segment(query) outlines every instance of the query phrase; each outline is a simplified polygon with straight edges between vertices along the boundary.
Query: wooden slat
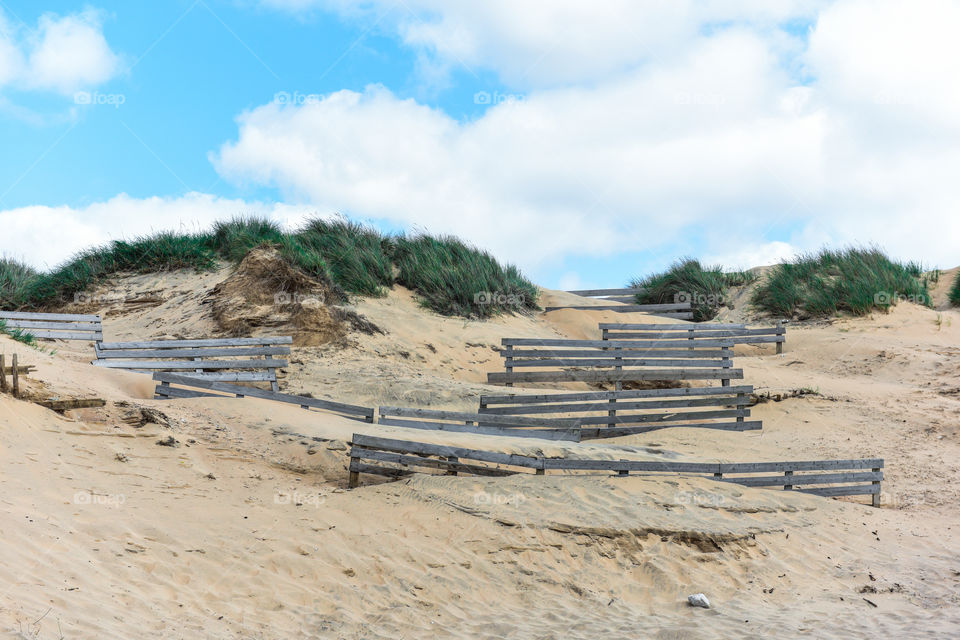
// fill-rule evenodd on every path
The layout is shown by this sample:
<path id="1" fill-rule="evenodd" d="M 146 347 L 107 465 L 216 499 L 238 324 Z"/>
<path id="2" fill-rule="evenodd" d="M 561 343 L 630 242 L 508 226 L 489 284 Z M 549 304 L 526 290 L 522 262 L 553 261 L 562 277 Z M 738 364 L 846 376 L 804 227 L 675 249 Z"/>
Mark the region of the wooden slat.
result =
<path id="1" fill-rule="evenodd" d="M 38 330 L 26 331 L 35 338 L 52 339 L 91 341 L 97 341 L 102 339 L 102 334 L 94 332 L 84 333 L 86 332 L 60 331 Z"/>
<path id="2" fill-rule="evenodd" d="M 616 416 L 580 416 L 576 419 L 583 425 L 590 424 L 607 424 L 611 423 L 624 424 L 640 424 L 666 422 L 692 421 L 729 418 L 746 417 L 750 416 L 750 410 L 742 408 L 736 409 L 724 409 L 704 411 L 680 411 L 634 414 L 622 414 L 618 407 Z M 617 405 L 608 405 L 608 410 L 613 408 Z M 591 411 L 605 411 L 606 409 L 595 409 Z"/>
<path id="3" fill-rule="evenodd" d="M 728 431 L 739 431 L 758 430 L 762 429 L 762 421 L 744 421 L 740 422 L 730 421 L 731 422 L 682 423 L 668 423 L 650 424 L 642 426 L 623 426 L 599 428 L 587 427 L 581 428 L 581 440 L 619 437 L 632 435 L 670 428 L 689 428 L 710 429 Z"/>
<path id="4" fill-rule="evenodd" d="M 717 467 L 716 463 L 686 463 L 663 461 L 607 460 L 600 460 L 565 458 L 544 458 L 543 463 L 544 470 L 626 471 L 643 472 L 692 473 L 714 473 Z"/>
<path id="5" fill-rule="evenodd" d="M 288 336 L 267 336 L 269 337 L 251 338 L 198 339 L 174 340 L 167 340 L 100 343 L 100 350 L 126 349 L 151 349 L 174 348 L 207 347 L 250 346 L 265 346 L 283 344 L 292 344 L 292 337 Z"/>
<path id="6" fill-rule="evenodd" d="M 380 417 L 387 416 L 408 417 L 426 419 L 470 421 L 474 422 L 481 421 L 489 424 L 515 427 L 520 426 L 548 428 L 569 427 L 575 427 L 579 424 L 576 419 L 549 419 L 527 418 L 508 416 L 496 416 L 466 412 L 380 406 L 379 411 Z"/>
<path id="7" fill-rule="evenodd" d="M 601 382 L 624 381 L 675 380 L 704 380 L 743 379 L 743 373 L 741 369 L 725 368 L 727 369 L 673 369 L 578 371 L 514 372 L 498 372 L 488 373 L 488 383 L 496 384 L 511 382 Z"/>
<path id="8" fill-rule="evenodd" d="M 619 348 L 636 349 L 661 347 L 674 349 L 678 346 L 675 340 L 597 340 L 548 339 L 534 338 L 503 338 L 500 343 L 504 346 L 562 347 L 573 348 Z M 735 344 L 729 339 L 697 339 L 689 342 L 691 347 L 713 348 L 722 347 L 731 347 Z"/>
<path id="9" fill-rule="evenodd" d="M 157 372 L 153 374 L 153 380 L 190 387 L 194 387 L 293 404 L 343 413 L 350 415 L 360 415 L 372 421 L 375 410 L 371 408 L 331 401 L 274 392 L 252 387 L 243 387 L 195 378 L 191 375 L 181 375 Z"/>
<path id="10" fill-rule="evenodd" d="M 408 466 L 447 470 L 476 475 L 502 477 L 516 474 L 516 471 L 450 461 L 446 460 L 405 455 L 391 452 L 380 451 L 354 446 L 351 450 L 351 457 L 360 460 L 376 460 L 380 462 L 388 462 Z"/>
<path id="11" fill-rule="evenodd" d="M 109 350 L 97 349 L 98 359 L 123 359 L 146 358 L 183 358 L 227 356 L 234 356 L 238 357 L 264 355 L 288 355 L 291 351 L 289 347 L 277 346 L 269 347 L 244 347 L 177 349 L 153 349 Z"/>
<path id="12" fill-rule="evenodd" d="M 711 330 L 718 329 L 731 329 L 746 328 L 747 324 L 735 323 L 687 323 L 665 324 L 623 323 L 606 323 L 600 322 L 598 326 L 600 330 L 617 330 L 666 331 L 681 330 L 686 331 L 693 330 L 697 331 L 705 329 Z"/>
<path id="13" fill-rule="evenodd" d="M 608 331 L 606 335 L 608 339 L 631 339 L 635 338 L 648 339 L 663 339 L 684 340 L 703 338 L 740 337 L 766 335 L 785 335 L 785 327 L 771 327 L 769 328 L 724 330 L 666 331 Z"/>
<path id="14" fill-rule="evenodd" d="M 497 404 L 532 404 L 552 402 L 623 399 L 678 397 L 742 394 L 751 394 L 754 390 L 753 385 L 742 385 L 721 388 L 715 387 L 703 387 L 668 389 L 655 389 L 612 391 L 536 394 L 483 395 L 480 401 L 482 405 Z"/>
<path id="15" fill-rule="evenodd" d="M 14 328 L 25 329 L 44 329 L 60 331 L 80 332 L 85 331 L 92 331 L 97 332 L 102 331 L 102 325 L 99 323 L 74 323 L 42 321 L 4 320 L 0 318 L 8 329 Z"/>
<path id="16" fill-rule="evenodd" d="M 589 357 L 615 358 L 620 357 L 646 357 L 659 358 L 664 357 L 693 358 L 722 358 L 732 356 L 732 351 L 720 349 L 674 349 L 646 348 L 628 349 L 620 348 L 604 350 L 600 348 L 586 349 L 542 349 L 522 348 L 524 349 L 500 350 L 501 357 L 523 358 L 538 357 Z"/>
<path id="17" fill-rule="evenodd" d="M 723 339 L 728 340 L 736 344 L 755 344 L 785 342 L 785 335 L 764 336 L 759 335 L 747 336 L 723 336 Z M 609 339 L 629 339 L 633 338 L 640 339 L 653 338 L 665 341 L 669 338 L 657 338 L 664 334 L 650 334 L 646 335 L 625 333 L 608 334 Z M 670 339 L 670 346 L 678 346 L 687 342 L 695 343 L 699 340 L 711 339 L 706 337 L 702 338 L 698 337 L 693 340 L 686 338 L 676 337 L 676 339 Z"/>
<path id="18" fill-rule="evenodd" d="M 616 288 L 612 289 L 598 289 L 578 290 L 567 291 L 565 292 L 583 297 L 594 297 L 603 296 L 636 294 L 645 293 L 647 289 L 641 288 Z"/>
<path id="19" fill-rule="evenodd" d="M 686 311 L 691 309 L 690 303 L 664 303 L 660 304 L 628 305 L 629 304 L 606 305 L 594 305 L 596 306 L 585 305 L 546 307 L 544 312 L 567 309 L 574 310 L 607 311 L 634 312 L 657 312 Z"/>
<path id="20" fill-rule="evenodd" d="M 781 486 L 790 485 L 807 487 L 811 485 L 883 481 L 883 472 L 874 472 L 854 472 L 819 474 L 763 476 L 755 477 L 742 477 L 730 476 L 722 478 L 721 480 L 748 486 L 760 487 L 767 486 Z"/>
<path id="21" fill-rule="evenodd" d="M 154 369 L 183 369 L 187 370 L 204 369 L 255 369 L 284 368 L 288 365 L 286 360 L 261 359 L 249 360 L 224 361 L 210 360 L 180 361 L 140 360 L 128 361 L 96 360 L 93 364 L 101 367 L 110 368 L 147 370 Z"/>
<path id="22" fill-rule="evenodd" d="M 799 492 L 812 494 L 825 497 L 834 497 L 854 495 L 875 495 L 881 493 L 881 485 L 875 485 L 845 486 L 835 487 L 813 488 L 805 488 L 797 489 Z"/>
<path id="23" fill-rule="evenodd" d="M 352 438 L 352 444 L 367 448 L 423 455 L 464 458 L 498 464 L 531 468 L 540 468 L 542 464 L 541 460 L 535 457 L 470 449 L 454 446 L 414 442 L 361 434 L 354 434 Z"/>
<path id="24" fill-rule="evenodd" d="M 841 459 L 843 460 L 797 461 L 741 463 L 720 463 L 717 471 L 725 474 L 732 473 L 749 473 L 795 471 L 812 471 L 841 470 L 882 468 L 884 464 L 884 459 Z"/>
<path id="25" fill-rule="evenodd" d="M 673 359 L 649 357 L 642 359 L 609 357 L 611 358 L 575 358 L 513 359 L 508 366 L 515 368 L 564 367 L 681 367 L 715 368 L 719 367 L 730 366 L 730 359 Z"/>
<path id="26" fill-rule="evenodd" d="M 22 312 L 0 311 L 0 320 L 4 320 L 8 319 L 15 320 L 29 320 L 52 321 L 77 322 L 90 322 L 101 323 L 101 315 L 68 314 L 27 312 Z"/>
<path id="27" fill-rule="evenodd" d="M 579 442 L 581 437 L 579 428 L 529 428 L 460 424 L 422 421 L 385 417 L 381 415 L 377 422 L 382 425 L 429 430 L 444 431 L 513 437 L 532 438 L 550 440 Z"/>
<path id="28" fill-rule="evenodd" d="M 202 397 L 225 398 L 233 398 L 236 396 L 230 395 L 226 395 L 204 392 L 191 389 L 187 389 L 162 385 L 157 385 L 154 395 L 163 398 L 193 398 Z"/>
<path id="29" fill-rule="evenodd" d="M 632 402 L 618 401 L 614 403 L 607 401 L 572 403 L 540 404 L 523 404 L 512 406 L 481 407 L 480 412 L 485 415 L 519 415 L 565 413 L 604 412 L 614 409 L 618 412 L 638 410 L 642 411 L 651 410 L 687 408 L 709 406 L 744 406 L 750 404 L 750 398 L 746 395 L 732 397 L 716 396 L 697 398 Z"/>

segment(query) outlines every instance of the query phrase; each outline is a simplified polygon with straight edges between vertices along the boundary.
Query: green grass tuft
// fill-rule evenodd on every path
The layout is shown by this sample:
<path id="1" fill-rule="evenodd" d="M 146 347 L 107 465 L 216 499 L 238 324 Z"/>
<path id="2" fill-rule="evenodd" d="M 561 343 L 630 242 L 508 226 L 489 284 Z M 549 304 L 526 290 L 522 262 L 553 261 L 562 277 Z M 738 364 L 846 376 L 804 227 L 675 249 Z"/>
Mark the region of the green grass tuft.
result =
<path id="1" fill-rule="evenodd" d="M 953 283 L 951 286 L 948 296 L 951 305 L 956 306 L 960 306 L 960 271 L 958 271 Z"/>
<path id="2" fill-rule="evenodd" d="M 372 228 L 341 218 L 333 220 L 313 219 L 293 237 L 298 244 L 304 257 L 311 254 L 323 257 L 329 264 L 332 278 L 344 291 L 367 296 L 383 296 L 393 283 L 393 269 L 390 258 L 390 241 Z"/>
<path id="3" fill-rule="evenodd" d="M 841 250 L 822 250 L 818 253 L 799 256 L 792 261 L 776 265 L 754 292 L 751 303 L 765 313 L 784 316 L 798 315 L 802 317 L 835 316 L 843 311 L 862 316 L 876 309 L 885 310 L 899 301 L 907 300 L 931 307 L 931 300 L 925 281 L 920 280 L 924 270 L 918 263 L 902 263 L 891 260 L 882 251 L 875 249 L 848 248 Z"/>
<path id="4" fill-rule="evenodd" d="M 489 254 L 469 246 L 455 238 L 447 236 L 439 238 L 425 235 L 398 236 L 394 241 L 393 258 L 399 270 L 397 282 L 417 292 L 426 307 L 445 315 L 488 317 L 507 311 L 537 310 L 538 293 L 537 288 L 512 265 L 502 266 Z"/>
<path id="5" fill-rule="evenodd" d="M 9 336 L 13 339 L 26 345 L 39 350 L 43 350 L 41 346 L 33 335 L 21 329 L 15 328 L 12 329 L 7 327 L 5 321 L 0 320 L 0 334 L 4 334 Z"/>
<path id="6" fill-rule="evenodd" d="M 633 288 L 644 288 L 647 292 L 636 295 L 637 304 L 662 304 L 689 301 L 694 309 L 694 321 L 705 321 L 714 318 L 724 304 L 729 287 L 748 285 L 756 280 L 756 275 L 751 272 L 724 272 L 721 266 L 711 266 L 705 267 L 696 259 L 686 258 L 676 262 L 666 271 L 641 278 L 634 279 L 629 286 Z"/>
<path id="7" fill-rule="evenodd" d="M 280 226 L 264 218 L 252 217 L 237 217 L 227 221 L 221 221 L 214 224 L 212 236 L 207 241 L 209 245 L 219 256 L 230 262 L 238 263 L 254 248 L 263 244 L 280 245 L 286 237 Z"/>

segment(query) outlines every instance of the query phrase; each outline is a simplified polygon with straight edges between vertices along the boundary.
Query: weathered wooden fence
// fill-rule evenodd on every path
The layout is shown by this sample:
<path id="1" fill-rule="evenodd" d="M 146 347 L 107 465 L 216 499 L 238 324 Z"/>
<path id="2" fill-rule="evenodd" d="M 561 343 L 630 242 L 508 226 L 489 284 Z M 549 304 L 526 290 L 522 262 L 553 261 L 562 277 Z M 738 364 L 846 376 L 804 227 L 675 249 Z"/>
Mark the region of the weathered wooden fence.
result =
<path id="1" fill-rule="evenodd" d="M 101 316 L 96 315 L 22 312 L 0 311 L 0 320 L 9 329 L 19 329 L 37 338 L 44 339 L 79 340 L 96 342 L 103 340 L 102 323 Z"/>
<path id="2" fill-rule="evenodd" d="M 705 323 L 689 324 L 651 324 L 603 323 L 599 324 L 603 340 L 643 339 L 648 340 L 671 340 L 724 339 L 736 344 L 752 344 L 775 343 L 778 354 L 783 352 L 786 329 L 779 319 L 773 327 L 759 328 L 749 328 L 743 324 Z"/>
<path id="3" fill-rule="evenodd" d="M 506 415 L 491 415 L 452 411 L 390 407 L 380 406 L 378 424 L 429 430 L 435 430 L 555 440 L 580 441 L 580 424 L 578 419 L 556 419 L 521 417 Z"/>

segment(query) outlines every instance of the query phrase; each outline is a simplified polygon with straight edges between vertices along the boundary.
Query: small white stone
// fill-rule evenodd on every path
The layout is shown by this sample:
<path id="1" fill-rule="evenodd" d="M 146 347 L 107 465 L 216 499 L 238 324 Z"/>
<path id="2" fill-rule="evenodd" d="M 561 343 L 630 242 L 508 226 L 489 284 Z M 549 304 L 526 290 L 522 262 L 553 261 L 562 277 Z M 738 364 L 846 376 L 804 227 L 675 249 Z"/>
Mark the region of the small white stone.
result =
<path id="1" fill-rule="evenodd" d="M 688 604 L 695 607 L 710 608 L 710 603 L 706 596 L 702 593 L 696 593 L 688 596 Z"/>

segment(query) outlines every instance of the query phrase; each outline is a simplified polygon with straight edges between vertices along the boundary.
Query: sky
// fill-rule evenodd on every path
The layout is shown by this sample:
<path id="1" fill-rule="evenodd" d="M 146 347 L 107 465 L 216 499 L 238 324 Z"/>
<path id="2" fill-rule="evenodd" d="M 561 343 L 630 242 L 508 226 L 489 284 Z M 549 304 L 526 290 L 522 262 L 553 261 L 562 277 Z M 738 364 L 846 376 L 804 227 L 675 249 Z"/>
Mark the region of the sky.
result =
<path id="1" fill-rule="evenodd" d="M 560 288 L 617 287 L 687 255 L 732 269 L 768 264 L 826 246 L 879 245 L 895 257 L 946 269 L 960 264 L 960 37 L 960 2 L 944 0 L 738 0 L 541 0 L 157 0 L 153 2 L 0 0 L 0 254 L 48 269 L 91 245 L 169 229 L 197 230 L 236 215 L 262 215 L 293 229 L 309 217 L 342 214 L 387 230 L 454 234 L 519 267 L 538 284 Z"/>

